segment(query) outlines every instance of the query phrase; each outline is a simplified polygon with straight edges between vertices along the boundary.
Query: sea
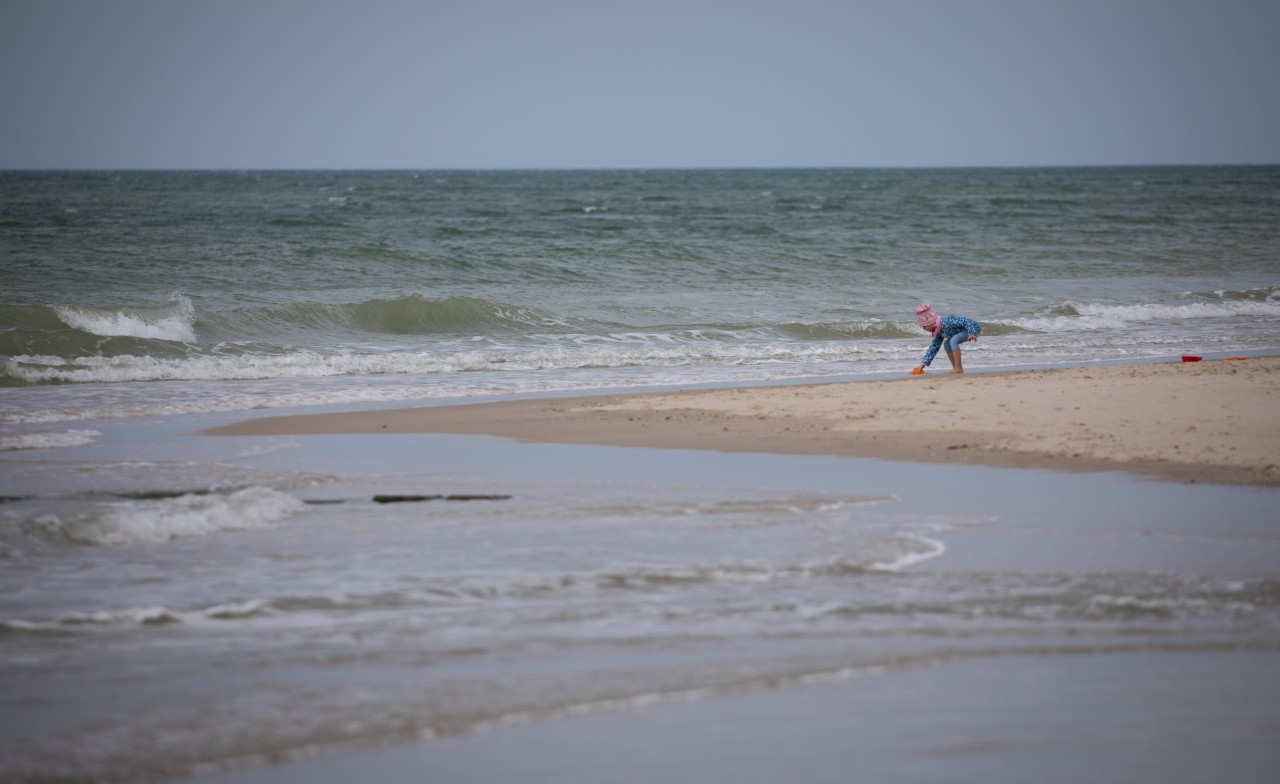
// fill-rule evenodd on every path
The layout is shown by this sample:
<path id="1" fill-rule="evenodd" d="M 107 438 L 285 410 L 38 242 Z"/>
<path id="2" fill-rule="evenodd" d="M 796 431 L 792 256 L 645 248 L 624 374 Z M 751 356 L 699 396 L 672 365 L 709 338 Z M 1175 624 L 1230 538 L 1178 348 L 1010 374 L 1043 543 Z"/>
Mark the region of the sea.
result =
<path id="1" fill-rule="evenodd" d="M 930 340 L 913 319 L 917 304 L 979 320 L 983 334 L 964 350 L 968 372 L 1265 355 L 1280 353 L 1280 166 L 1100 168 L 524 171 L 0 171 L 0 777 L 7 781 L 164 781 L 220 774 L 387 744 L 427 743 L 538 722 L 851 680 L 958 658 L 1121 651 L 1262 651 L 1270 667 L 1280 644 L 1280 546 L 1274 489 L 1163 485 L 1116 474 L 1081 475 L 944 465 L 912 467 L 855 459 L 527 444 L 448 435 L 214 437 L 200 431 L 243 418 L 296 412 L 433 405 L 520 397 L 900 377 L 918 363 Z"/>
<path id="2" fill-rule="evenodd" d="M 928 301 L 938 313 L 969 315 L 984 324 L 971 364 L 978 368 L 1133 360 L 1192 354 L 1280 349 L 1280 167 L 1122 169 L 407 172 L 12 172 L 0 174 L 0 360 L 0 422 L 72 422 L 92 418 L 305 405 L 903 373 L 924 353 L 914 308 Z"/>

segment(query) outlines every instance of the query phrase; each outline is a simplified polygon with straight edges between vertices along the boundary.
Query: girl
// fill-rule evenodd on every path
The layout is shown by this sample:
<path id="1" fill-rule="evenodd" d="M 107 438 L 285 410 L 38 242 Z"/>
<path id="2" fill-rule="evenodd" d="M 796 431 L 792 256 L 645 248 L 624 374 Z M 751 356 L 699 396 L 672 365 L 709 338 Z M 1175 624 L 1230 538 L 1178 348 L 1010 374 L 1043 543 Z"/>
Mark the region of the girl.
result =
<path id="1" fill-rule="evenodd" d="M 964 373 L 960 345 L 967 341 L 976 341 L 981 332 L 981 325 L 973 319 L 965 316 L 937 316 L 932 310 L 929 304 L 923 303 L 917 309 L 917 322 L 927 331 L 931 332 L 933 339 L 919 366 L 912 370 L 912 374 L 922 374 L 936 356 L 940 346 L 945 346 L 947 354 L 952 366 L 951 373 Z"/>

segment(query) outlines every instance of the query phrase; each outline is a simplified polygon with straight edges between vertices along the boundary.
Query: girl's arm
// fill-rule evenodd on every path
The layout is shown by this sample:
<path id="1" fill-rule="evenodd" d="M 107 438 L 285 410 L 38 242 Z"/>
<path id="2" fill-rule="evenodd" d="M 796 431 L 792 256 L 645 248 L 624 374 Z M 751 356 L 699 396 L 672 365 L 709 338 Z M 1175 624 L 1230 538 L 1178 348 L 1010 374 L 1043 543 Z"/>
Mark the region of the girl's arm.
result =
<path id="1" fill-rule="evenodd" d="M 932 362 L 940 348 L 943 340 L 942 332 L 939 330 L 938 334 L 934 336 L 928 348 L 923 357 L 921 367 L 927 367 Z"/>

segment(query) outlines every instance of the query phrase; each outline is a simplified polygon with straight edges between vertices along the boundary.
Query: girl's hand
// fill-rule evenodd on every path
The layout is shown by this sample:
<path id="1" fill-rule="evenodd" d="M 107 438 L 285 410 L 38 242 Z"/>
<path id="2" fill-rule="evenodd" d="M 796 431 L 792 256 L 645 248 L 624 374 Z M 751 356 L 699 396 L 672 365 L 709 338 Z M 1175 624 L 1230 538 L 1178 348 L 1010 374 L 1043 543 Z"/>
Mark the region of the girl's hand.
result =
<path id="1" fill-rule="evenodd" d="M 920 365 L 912 369 L 911 374 L 915 375 L 924 374 L 925 372 L 925 365 Z"/>

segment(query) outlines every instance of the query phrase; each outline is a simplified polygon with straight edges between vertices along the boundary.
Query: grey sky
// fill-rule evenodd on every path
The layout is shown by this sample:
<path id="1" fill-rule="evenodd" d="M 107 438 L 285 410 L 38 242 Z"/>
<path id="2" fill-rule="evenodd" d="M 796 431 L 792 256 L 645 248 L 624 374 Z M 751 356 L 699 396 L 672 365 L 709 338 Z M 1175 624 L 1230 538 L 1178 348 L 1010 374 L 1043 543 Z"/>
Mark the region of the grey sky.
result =
<path id="1" fill-rule="evenodd" d="M 433 0 L 215 0 L 0 0 L 0 168 L 468 168 L 1029 165 L 1204 163 L 1280 163 L 1280 5 L 1270 0 Z"/>

